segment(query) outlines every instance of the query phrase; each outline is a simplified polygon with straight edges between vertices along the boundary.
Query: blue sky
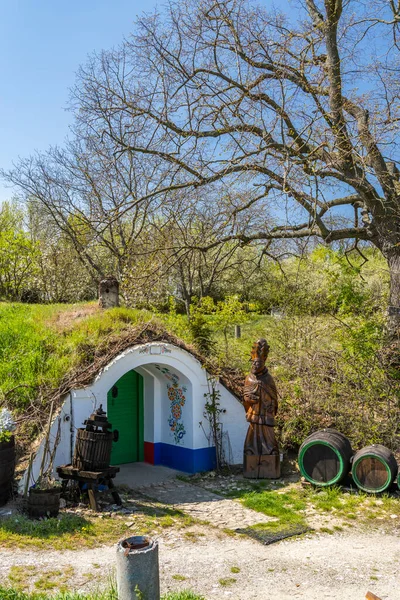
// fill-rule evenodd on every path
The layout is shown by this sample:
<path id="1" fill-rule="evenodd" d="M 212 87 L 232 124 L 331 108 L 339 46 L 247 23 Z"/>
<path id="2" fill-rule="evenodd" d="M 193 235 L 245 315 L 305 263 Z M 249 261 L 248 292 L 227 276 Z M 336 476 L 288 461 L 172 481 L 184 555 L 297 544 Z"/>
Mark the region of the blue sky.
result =
<path id="1" fill-rule="evenodd" d="M 36 150 L 43 150 L 51 145 L 62 144 L 72 117 L 65 109 L 69 94 L 68 90 L 73 85 L 77 69 L 91 52 L 117 45 L 132 29 L 136 16 L 155 7 L 155 0 L 53 0 L 0 0 L 0 167 L 7 168 L 19 157 L 29 156 Z M 13 192 L 0 181 L 0 202 L 11 198 Z"/>

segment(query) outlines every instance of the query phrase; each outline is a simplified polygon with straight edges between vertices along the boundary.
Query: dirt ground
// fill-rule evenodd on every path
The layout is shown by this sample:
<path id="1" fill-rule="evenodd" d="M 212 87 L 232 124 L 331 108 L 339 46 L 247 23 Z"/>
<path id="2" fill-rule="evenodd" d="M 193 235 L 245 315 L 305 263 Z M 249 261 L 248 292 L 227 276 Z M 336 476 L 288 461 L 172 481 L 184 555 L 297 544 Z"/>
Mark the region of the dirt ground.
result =
<path id="1" fill-rule="evenodd" d="M 62 331 L 68 329 L 69 329 L 79 321 L 100 311 L 100 309 L 97 303 L 92 302 L 84 305 L 79 305 L 75 308 L 71 308 L 70 310 L 65 310 L 58 313 L 54 321 L 54 324 L 58 330 Z"/>
<path id="2" fill-rule="evenodd" d="M 159 538 L 160 573 L 162 593 L 173 590 L 190 589 L 205 596 L 209 600 L 227 597 L 237 600 L 250 600 L 264 598 L 287 600 L 295 598 L 311 600 L 330 598 L 337 600 L 363 600 L 368 589 L 383 599 L 394 600 L 400 598 L 400 581 L 399 570 L 400 557 L 399 530 L 388 533 L 382 531 L 366 532 L 356 531 L 338 532 L 333 535 L 315 534 L 289 539 L 267 546 L 243 536 L 229 536 L 218 530 L 205 526 L 195 526 L 182 532 L 168 531 Z M 82 551 L 45 552 L 36 550 L 0 550 L 0 580 L 10 583 L 8 574 L 20 570 L 27 577 L 36 570 L 42 574 L 59 572 L 59 576 L 68 587 L 76 590 L 87 591 L 95 589 L 100 580 L 104 586 L 112 575 L 115 553 L 115 546 Z"/>
<path id="3" fill-rule="evenodd" d="M 162 503 L 167 501 L 187 514 L 208 524 L 198 523 L 182 528 L 172 526 L 164 529 L 158 538 L 161 586 L 162 592 L 190 589 L 210 600 L 229 598 L 233 600 L 290 599 L 318 600 L 327 598 L 338 600 L 364 600 L 367 591 L 371 591 L 383 600 L 400 600 L 400 522 L 399 514 L 366 525 L 368 519 L 356 518 L 350 526 L 336 530 L 334 517 L 312 512 L 307 522 L 317 530 L 266 546 L 233 530 L 249 520 L 255 523 L 262 521 L 263 514 L 242 507 L 238 500 L 229 500 L 213 491 L 234 490 L 244 483 L 241 475 L 217 478 L 209 477 L 187 481 L 169 479 L 159 484 L 151 483 L 141 490 L 146 496 Z M 37 549 L 0 549 L 0 583 L 16 586 L 29 584 L 29 589 L 42 590 L 69 589 L 84 592 L 93 591 L 108 584 L 113 576 L 116 549 L 114 545 L 84 550 L 44 551 Z M 135 500 L 139 492 L 127 489 L 124 506 Z M 291 484 L 299 479 L 293 470 L 280 484 Z M 321 530 L 322 526 L 330 525 L 331 529 Z"/>

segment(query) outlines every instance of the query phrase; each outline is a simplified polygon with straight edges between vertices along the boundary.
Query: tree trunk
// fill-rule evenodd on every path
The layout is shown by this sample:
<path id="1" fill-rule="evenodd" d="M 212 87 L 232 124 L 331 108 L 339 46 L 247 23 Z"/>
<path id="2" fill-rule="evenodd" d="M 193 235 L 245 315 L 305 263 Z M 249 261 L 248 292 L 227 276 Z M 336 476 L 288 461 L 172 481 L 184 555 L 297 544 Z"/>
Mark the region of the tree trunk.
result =
<path id="1" fill-rule="evenodd" d="M 390 338 L 398 338 L 400 333 L 400 244 L 396 244 L 387 251 L 384 254 L 388 262 L 390 277 L 390 289 L 388 313 L 388 327 Z"/>
<path id="2" fill-rule="evenodd" d="M 380 250 L 387 261 L 390 278 L 390 290 L 389 294 L 387 328 L 390 341 L 398 343 L 400 335 L 400 220 L 399 216 L 400 212 L 400 194 L 393 202 L 387 203 L 387 206 L 383 205 L 384 210 L 379 213 L 374 215 L 374 220 L 376 235 L 374 241 L 375 244 Z"/>
<path id="3" fill-rule="evenodd" d="M 190 319 L 190 310 L 191 302 L 190 298 L 186 296 L 184 299 L 185 309 L 186 314 L 189 319 Z"/>
<path id="4" fill-rule="evenodd" d="M 190 292 L 187 290 L 183 282 L 181 283 L 180 296 L 184 303 L 186 315 L 190 319 L 191 296 Z"/>

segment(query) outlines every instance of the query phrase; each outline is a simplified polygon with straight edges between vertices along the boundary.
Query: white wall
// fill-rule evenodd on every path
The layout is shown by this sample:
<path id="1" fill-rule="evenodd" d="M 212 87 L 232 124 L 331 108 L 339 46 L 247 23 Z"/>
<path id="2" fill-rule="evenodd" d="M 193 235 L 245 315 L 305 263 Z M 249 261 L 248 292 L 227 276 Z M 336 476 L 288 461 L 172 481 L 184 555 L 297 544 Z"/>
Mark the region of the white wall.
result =
<path id="1" fill-rule="evenodd" d="M 74 440 L 72 438 L 71 408 L 70 393 L 65 398 L 61 410 L 53 422 L 50 431 L 49 439 L 50 449 L 54 448 L 54 444 L 59 432 L 60 438 L 60 442 L 57 447 L 54 463 L 54 466 L 71 463 Z M 44 448 L 44 440 L 42 440 L 37 451 L 33 462 L 29 480 L 29 488 L 33 485 L 39 476 L 42 460 Z M 26 471 L 19 483 L 20 491 L 24 491 L 27 477 Z"/>
<path id="2" fill-rule="evenodd" d="M 178 443 L 181 447 L 193 448 L 193 429 L 192 425 L 193 415 L 193 388 L 192 383 L 189 378 L 176 368 L 169 365 L 161 365 L 156 362 L 154 364 L 146 365 L 145 369 L 153 378 L 155 389 L 154 403 L 155 411 L 153 419 L 156 420 L 159 425 L 156 435 L 152 438 L 144 436 L 146 441 L 150 441 L 155 443 L 159 442 L 176 445 L 174 433 L 170 430 L 169 419 L 171 416 L 171 402 L 168 396 L 168 386 L 172 386 L 174 380 L 185 397 L 185 402 L 181 409 L 181 419 L 178 421 L 183 424 L 185 429 L 185 433 Z M 162 372 L 162 368 L 168 368 L 167 374 Z"/>
<path id="3" fill-rule="evenodd" d="M 51 440 L 54 441 L 60 418 L 61 440 L 57 450 L 55 466 L 71 463 L 76 431 L 101 403 L 107 411 L 107 393 L 119 378 L 132 369 L 137 370 L 144 378 L 144 423 L 145 441 L 174 443 L 174 438 L 168 424 L 170 405 L 167 394 L 167 379 L 155 365 L 164 366 L 179 377 L 179 385 L 186 387 L 186 401 L 182 411 L 182 421 L 185 426 L 186 432 L 179 445 L 189 448 L 198 449 L 209 446 L 207 437 L 209 430 L 204 414 L 205 399 L 204 394 L 208 393 L 207 374 L 198 360 L 188 352 L 171 344 L 153 342 L 132 347 L 115 358 L 98 375 L 93 383 L 84 389 L 72 390 L 65 400 L 60 413 L 54 421 L 51 431 Z M 219 417 L 229 438 L 232 465 L 242 463 L 243 446 L 247 428 L 244 409 L 236 397 L 219 383 L 220 406 L 224 411 Z M 38 477 L 42 452 L 42 442 L 33 464 L 31 483 Z M 20 483 L 23 490 L 25 477 Z M 203 428 L 199 425 L 201 421 Z"/>
<path id="4" fill-rule="evenodd" d="M 159 422 L 155 420 L 154 416 L 157 412 L 155 405 L 159 395 L 158 383 L 148 369 L 143 367 L 137 367 L 135 370 L 143 377 L 144 381 L 144 441 L 152 441 L 158 434 L 159 426 Z"/>
<path id="5" fill-rule="evenodd" d="M 248 424 L 245 418 L 245 410 L 241 403 L 223 386 L 219 383 L 219 389 L 221 396 L 220 403 L 220 407 L 226 411 L 220 415 L 220 420 L 222 424 L 224 432 L 228 434 L 231 454 L 231 464 L 241 464 L 243 461 L 243 450 L 244 442 L 247 432 Z"/>

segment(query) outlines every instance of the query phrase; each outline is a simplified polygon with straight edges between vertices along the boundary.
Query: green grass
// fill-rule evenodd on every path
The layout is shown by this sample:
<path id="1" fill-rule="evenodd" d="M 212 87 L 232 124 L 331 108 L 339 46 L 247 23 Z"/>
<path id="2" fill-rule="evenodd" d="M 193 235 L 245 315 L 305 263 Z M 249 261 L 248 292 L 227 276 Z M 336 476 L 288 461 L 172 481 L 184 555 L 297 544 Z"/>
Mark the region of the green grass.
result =
<path id="1" fill-rule="evenodd" d="M 316 490 L 310 489 L 304 492 L 305 496 L 310 504 L 317 510 L 323 514 L 329 514 L 344 520 L 356 520 L 360 522 L 365 522 L 373 520 L 378 517 L 389 518 L 391 514 L 395 514 L 400 517 L 400 506 L 398 498 L 383 495 L 378 498 L 372 495 L 365 494 L 361 492 L 352 494 L 343 491 L 338 487 Z"/>
<path id="2" fill-rule="evenodd" d="M 65 374 L 93 361 L 96 352 L 100 346 L 108 342 L 109 338 L 138 325 L 152 322 L 188 342 L 192 341 L 187 319 L 184 315 L 155 314 L 145 310 L 128 309 L 123 307 L 106 310 L 100 310 L 95 302 L 89 303 L 42 305 L 0 302 L 0 398 L 5 395 L 9 409 L 22 413 L 28 405 L 37 398 L 39 391 L 58 387 Z M 265 328 L 272 325 L 271 317 L 251 316 L 252 321 L 245 339 L 234 342 L 235 350 L 235 362 L 246 364 L 252 337 L 261 333 Z M 213 325 L 214 334 L 217 340 L 221 340 L 222 333 Z M 211 324 L 214 317 L 210 316 Z"/>
<path id="3" fill-rule="evenodd" d="M 334 530 L 327 527 L 320 527 L 319 531 L 325 533 L 329 533 L 327 534 L 332 535 L 334 534 Z"/>
<path id="4" fill-rule="evenodd" d="M 211 360 L 216 370 L 225 367 L 241 370 L 243 374 L 249 371 L 249 353 L 254 340 L 267 335 L 271 348 L 268 365 L 277 383 L 280 397 L 276 431 L 281 449 L 297 449 L 311 431 L 325 427 L 327 422 L 348 436 L 354 448 L 380 442 L 389 447 L 396 445 L 393 433 L 399 415 L 398 402 L 399 386 L 398 373 L 390 375 L 376 358 L 380 353 L 383 322 L 379 315 L 367 316 L 346 314 L 337 319 L 329 315 L 289 315 L 280 319 L 249 312 L 242 326 L 242 338 L 233 339 L 233 321 L 225 332 L 217 313 L 205 315 L 215 346 Z M 20 419 L 16 438 L 22 454 L 26 454 L 32 441 L 38 436 L 40 423 L 46 423 L 50 392 L 59 386 L 65 377 L 79 372 L 115 346 L 121 333 L 126 334 L 150 322 L 158 329 L 175 335 L 189 343 L 193 341 L 186 316 L 174 314 L 155 314 L 148 311 L 123 308 L 100 310 L 95 303 L 67 305 L 30 305 L 14 303 L 0 303 L 0 405 L 5 404 Z M 332 509 L 334 497 L 318 500 L 320 510 Z M 368 378 L 360 378 L 361 372 L 368 372 Z M 350 520 L 357 512 L 348 510 Z M 383 415 L 377 424 L 375 413 Z M 41 412 L 41 418 L 32 416 Z"/>
<path id="5" fill-rule="evenodd" d="M 237 580 L 234 578 L 230 577 L 227 578 L 223 578 L 219 579 L 219 582 L 222 587 L 228 587 L 234 584 Z"/>
<path id="6" fill-rule="evenodd" d="M 161 597 L 161 600 L 207 600 L 202 596 L 197 594 L 189 590 L 183 590 L 185 591 L 176 592 L 172 592 Z"/>
<path id="7" fill-rule="evenodd" d="M 122 520 L 107 517 L 102 519 L 96 518 L 83 518 L 75 515 L 65 514 L 59 519 L 50 519 L 39 521 L 33 521 L 21 515 L 0 520 L 0 546 L 8 548 L 25 548 L 30 547 L 59 550 L 66 549 L 74 550 L 83 547 L 89 548 L 114 542 L 124 535 L 127 529 Z"/>
<path id="8" fill-rule="evenodd" d="M 66 373 L 93 358 L 97 345 L 111 334 L 117 333 L 131 326 L 151 319 L 151 314 L 146 311 L 128 310 L 122 308 L 99 312 L 94 303 L 71 305 L 30 305 L 14 303 L 0 303 L 0 391 L 7 396 L 7 403 L 10 408 L 21 410 L 35 397 L 39 387 L 57 387 Z"/>
<path id="9" fill-rule="evenodd" d="M 1 600 L 118 600 L 116 592 L 113 588 L 103 592 L 96 592 L 88 594 L 82 594 L 71 592 L 62 592 L 50 595 L 46 592 L 35 592 L 29 593 L 18 590 L 14 588 L 10 588 L 0 587 L 0 596 Z"/>
<path id="10" fill-rule="evenodd" d="M 302 487 L 300 483 L 292 484 L 285 486 L 280 485 L 277 489 L 271 489 L 271 483 L 267 481 L 253 483 L 249 480 L 241 482 L 241 489 L 235 489 L 222 486 L 218 487 L 218 493 L 230 498 L 238 499 L 248 508 L 262 513 L 272 518 L 271 522 L 255 525 L 253 528 L 276 533 L 289 529 L 293 529 L 309 525 L 309 518 L 306 513 L 307 509 L 312 509 L 328 523 L 321 523 L 319 530 L 323 532 L 330 533 L 343 530 L 343 526 L 351 526 L 351 521 L 360 524 L 373 525 L 377 518 L 380 526 L 387 522 L 393 522 L 390 515 L 396 515 L 400 519 L 400 504 L 398 498 L 385 495 L 375 496 L 362 493 L 351 493 L 345 492 L 338 486 L 323 488 Z"/>
<path id="11" fill-rule="evenodd" d="M 121 333 L 151 322 L 161 330 L 174 334 L 188 342 L 192 342 L 187 319 L 184 315 L 157 315 L 145 310 L 128 309 L 123 307 L 100 311 L 96 303 L 85 303 L 69 305 L 34 305 L 0 302 L 0 403 L 5 398 L 7 407 L 17 415 L 24 414 L 31 404 L 37 404 L 41 396 L 58 387 L 66 376 L 93 362 L 96 353 L 109 347 L 110 340 L 115 339 Z M 31 418 L 23 421 L 17 431 L 20 445 L 33 439 L 39 434 L 37 421 Z"/>
<path id="12" fill-rule="evenodd" d="M 140 511 L 129 516 L 129 521 L 134 523 L 129 528 L 125 525 L 126 515 L 113 518 L 105 514 L 101 516 L 93 515 L 83 517 L 68 513 L 61 513 L 59 518 L 52 518 L 38 521 L 30 519 L 23 515 L 19 515 L 0 520 L 0 546 L 8 548 L 23 548 L 32 547 L 57 550 L 70 549 L 91 548 L 114 543 L 123 537 L 131 535 L 133 530 L 136 535 L 142 535 L 146 533 L 159 534 L 163 528 L 173 526 L 179 529 L 191 526 L 195 522 L 191 517 L 173 509 L 152 508 L 142 505 Z"/>
<path id="13" fill-rule="evenodd" d="M 8 407 L 21 412 L 31 401 L 36 399 L 39 388 L 53 388 L 58 386 L 65 374 L 92 360 L 98 347 L 113 336 L 134 326 L 153 321 L 184 340 L 188 342 L 192 341 L 187 319 L 184 315 L 155 314 L 145 310 L 128 309 L 123 307 L 100 311 L 95 303 L 41 305 L 0 302 L 0 395 L 6 395 Z M 233 329 L 229 333 L 230 350 L 229 363 L 248 372 L 248 356 L 252 341 L 269 330 L 270 339 L 278 336 L 282 325 L 270 316 L 251 314 L 247 323 L 242 326 L 242 339 L 234 340 Z M 217 343 L 216 356 L 226 361 L 222 329 L 215 324 L 213 314 L 207 317 L 213 332 L 213 336 Z M 273 343 L 271 359 L 278 349 L 277 344 Z"/>
<path id="14" fill-rule="evenodd" d="M 87 594 L 82 594 L 67 591 L 49 595 L 47 592 L 35 592 L 29 593 L 12 588 L 0 587 L 0 599 L 3 600 L 118 600 L 116 589 L 112 587 L 105 591 L 100 591 Z M 160 600 L 205 600 L 205 598 L 189 590 L 184 590 L 179 592 L 172 592 L 162 596 Z"/>
<path id="15" fill-rule="evenodd" d="M 299 526 L 305 526 L 306 522 L 304 514 L 299 511 L 306 510 L 307 502 L 296 490 L 291 490 L 283 493 L 275 491 L 251 492 L 242 496 L 242 502 L 245 507 L 255 510 L 273 518 L 271 522 L 262 524 L 261 528 L 265 530 L 276 532 Z"/>
<path id="16" fill-rule="evenodd" d="M 267 335 L 271 348 L 269 365 L 278 385 L 280 396 L 277 431 L 281 433 L 280 444 L 282 448 L 296 448 L 311 431 L 325 426 L 327 415 L 338 430 L 350 436 L 353 445 L 377 442 L 389 445 L 393 442 L 393 425 L 386 419 L 381 419 L 379 428 L 364 416 L 380 410 L 375 398 L 381 398 L 382 410 L 392 403 L 392 421 L 396 421 L 397 400 L 395 386 L 389 388 L 384 370 L 376 366 L 375 351 L 379 351 L 380 327 L 375 317 L 370 321 L 356 315 L 343 317 L 344 325 L 329 315 L 312 316 L 300 315 L 276 319 L 268 315 L 248 313 L 242 327 L 242 337 L 234 340 L 233 325 L 229 323 L 226 346 L 223 325 L 216 314 L 205 315 L 215 343 L 212 360 L 217 369 L 226 366 L 248 372 L 250 348 L 255 339 Z M 93 362 L 100 352 L 104 354 L 121 333 L 151 322 L 160 330 L 174 334 L 189 343 L 193 341 L 185 315 L 169 314 L 154 314 L 149 311 L 124 308 L 100 310 L 94 302 L 69 305 L 32 305 L 2 302 L 0 306 L 0 404 L 5 400 L 6 406 L 18 415 L 32 415 L 31 404 L 44 411 L 43 418 L 47 413 L 46 400 L 51 390 L 58 387 L 67 374 L 74 373 Z M 17 434 L 19 445 L 25 448 L 38 435 L 39 419 L 21 419 Z M 360 381 L 359 372 L 368 371 L 372 376 Z M 333 356 L 336 372 L 331 374 Z"/>

